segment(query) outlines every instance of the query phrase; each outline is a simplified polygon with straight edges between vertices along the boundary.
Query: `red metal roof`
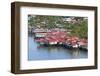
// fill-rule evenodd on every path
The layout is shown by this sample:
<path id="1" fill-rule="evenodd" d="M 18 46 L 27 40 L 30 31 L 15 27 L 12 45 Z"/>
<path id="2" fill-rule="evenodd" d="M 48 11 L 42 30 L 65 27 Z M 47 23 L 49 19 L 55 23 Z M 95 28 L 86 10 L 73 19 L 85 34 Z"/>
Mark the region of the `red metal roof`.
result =
<path id="1" fill-rule="evenodd" d="M 73 43 L 71 44 L 76 44 L 77 42 L 78 40 L 79 42 L 79 38 L 74 36 L 75 37 L 72 37 L 68 36 L 66 32 L 62 31 L 53 30 L 50 32 L 48 32 L 44 38 L 40 38 L 40 39 L 36 41 L 41 42 L 46 42 L 44 41 L 54 42 L 65 42 L 66 39 L 66 42 Z M 81 39 L 80 42 L 80 44 L 84 44 L 88 42 L 87 41 L 86 39 Z"/>

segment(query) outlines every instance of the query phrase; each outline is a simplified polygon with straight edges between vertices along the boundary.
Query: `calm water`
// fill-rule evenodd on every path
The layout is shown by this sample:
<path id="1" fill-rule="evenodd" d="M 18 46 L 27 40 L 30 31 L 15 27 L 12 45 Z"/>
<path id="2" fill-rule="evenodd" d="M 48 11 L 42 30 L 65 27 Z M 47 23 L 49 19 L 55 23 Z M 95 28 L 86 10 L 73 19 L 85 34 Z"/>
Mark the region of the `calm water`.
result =
<path id="1" fill-rule="evenodd" d="M 28 41 L 28 60 L 48 60 L 63 59 L 72 59 L 87 58 L 88 56 L 88 55 L 87 51 L 77 50 L 70 50 L 60 46 L 59 47 L 55 46 L 48 46 L 50 47 L 42 46 L 41 44 L 41 46 L 35 41 L 33 36 L 29 36 Z"/>

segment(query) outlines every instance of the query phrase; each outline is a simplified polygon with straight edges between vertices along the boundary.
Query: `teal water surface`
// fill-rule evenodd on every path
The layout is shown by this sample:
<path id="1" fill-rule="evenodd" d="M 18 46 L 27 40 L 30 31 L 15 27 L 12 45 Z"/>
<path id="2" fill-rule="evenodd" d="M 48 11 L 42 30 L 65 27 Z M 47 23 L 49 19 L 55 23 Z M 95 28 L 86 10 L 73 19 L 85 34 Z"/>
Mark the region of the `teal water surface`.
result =
<path id="1" fill-rule="evenodd" d="M 88 52 L 86 51 L 81 50 L 77 49 L 70 50 L 70 49 L 65 48 L 61 46 L 44 46 L 39 44 L 34 40 L 34 36 L 30 35 L 28 37 L 28 60 L 49 60 L 64 59 L 72 59 L 87 58 L 88 56 Z"/>

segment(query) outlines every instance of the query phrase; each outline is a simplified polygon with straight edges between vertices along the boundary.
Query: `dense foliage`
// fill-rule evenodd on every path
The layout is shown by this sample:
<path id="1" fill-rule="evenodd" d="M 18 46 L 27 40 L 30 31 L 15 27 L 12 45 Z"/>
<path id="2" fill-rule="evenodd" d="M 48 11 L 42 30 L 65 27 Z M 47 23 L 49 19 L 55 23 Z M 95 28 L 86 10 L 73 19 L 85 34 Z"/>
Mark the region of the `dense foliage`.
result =
<path id="1" fill-rule="evenodd" d="M 80 38 L 84 38 L 87 39 L 88 34 L 87 36 L 88 30 L 88 23 L 87 19 L 84 19 L 84 17 L 74 17 L 73 20 L 74 20 L 78 21 L 77 22 L 72 23 L 74 22 L 70 22 L 70 23 L 64 20 L 66 18 L 71 18 L 68 16 L 64 17 L 66 16 L 42 16 L 38 15 L 34 16 L 32 15 L 28 15 L 28 24 L 29 26 L 38 27 L 39 26 L 41 28 L 45 28 L 49 29 L 54 28 L 63 28 L 70 32 L 69 34 L 73 36 L 76 36 Z M 76 20 L 80 20 L 81 21 L 79 21 Z"/>
<path id="2" fill-rule="evenodd" d="M 72 31 L 71 30 L 71 35 L 77 36 L 78 37 L 87 39 L 88 34 L 88 30 L 87 21 L 85 20 L 83 21 L 78 24 L 79 23 L 72 24 L 70 28 Z"/>

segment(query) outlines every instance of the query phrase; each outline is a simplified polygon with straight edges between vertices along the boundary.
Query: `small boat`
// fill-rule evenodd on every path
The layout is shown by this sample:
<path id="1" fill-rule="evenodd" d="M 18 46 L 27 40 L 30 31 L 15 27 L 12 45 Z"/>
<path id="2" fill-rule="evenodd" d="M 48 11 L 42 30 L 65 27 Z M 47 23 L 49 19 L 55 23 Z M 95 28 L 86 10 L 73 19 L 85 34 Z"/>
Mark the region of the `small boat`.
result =
<path id="1" fill-rule="evenodd" d="M 69 43 L 65 43 L 62 45 L 66 48 L 71 49 L 72 47 L 73 46 Z"/>
<path id="2" fill-rule="evenodd" d="M 80 50 L 84 50 L 87 51 L 88 50 L 88 46 L 87 48 L 88 44 L 86 40 L 82 40 L 77 44 L 79 44 L 79 48 Z"/>
<path id="3" fill-rule="evenodd" d="M 76 45 L 72 45 L 72 48 L 78 48 L 79 47 L 78 44 L 74 44 Z"/>
<path id="4" fill-rule="evenodd" d="M 87 51 L 88 50 L 87 46 L 80 46 L 79 49 L 82 50 Z"/>
<path id="5" fill-rule="evenodd" d="M 56 45 L 58 43 L 56 42 L 49 42 L 50 45 Z"/>

